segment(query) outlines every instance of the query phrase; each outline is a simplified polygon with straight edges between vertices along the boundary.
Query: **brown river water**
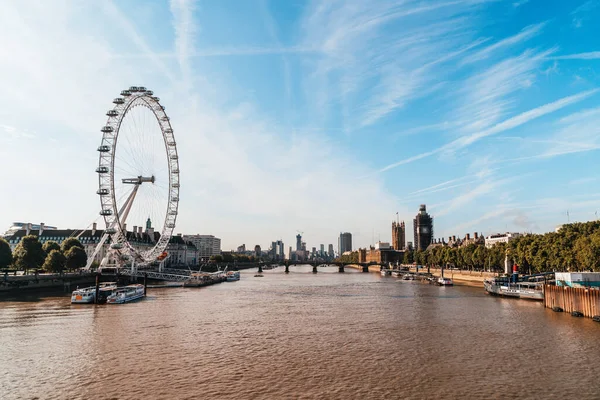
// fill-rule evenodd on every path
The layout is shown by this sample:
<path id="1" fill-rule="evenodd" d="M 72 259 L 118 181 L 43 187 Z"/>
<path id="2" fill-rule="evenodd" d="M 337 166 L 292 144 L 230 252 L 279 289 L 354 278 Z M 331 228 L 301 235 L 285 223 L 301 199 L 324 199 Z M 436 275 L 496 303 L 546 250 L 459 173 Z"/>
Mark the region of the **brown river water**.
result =
<path id="1" fill-rule="evenodd" d="M 0 301 L 0 399 L 409 399 L 600 399 L 600 323 L 544 309 L 541 303 L 491 297 L 477 287 L 440 287 L 355 271 L 339 274 L 334 267 L 323 268 L 314 276 L 309 267 L 293 267 L 287 276 L 281 268 L 265 272 L 262 278 L 254 277 L 255 271 L 242 271 L 242 280 L 201 288 L 149 289 L 146 299 L 125 305 L 71 305 L 68 295 L 34 296 Z"/>

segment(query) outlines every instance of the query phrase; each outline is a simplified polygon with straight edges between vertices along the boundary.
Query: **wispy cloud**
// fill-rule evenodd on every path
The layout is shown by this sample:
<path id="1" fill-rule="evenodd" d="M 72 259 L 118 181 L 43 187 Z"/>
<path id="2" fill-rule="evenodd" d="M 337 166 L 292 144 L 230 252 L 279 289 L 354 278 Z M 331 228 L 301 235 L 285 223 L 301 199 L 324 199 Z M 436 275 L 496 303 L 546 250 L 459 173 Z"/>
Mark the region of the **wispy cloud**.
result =
<path id="1" fill-rule="evenodd" d="M 173 22 L 175 34 L 175 51 L 185 84 L 189 86 L 191 79 L 192 71 L 188 60 L 189 56 L 194 50 L 194 35 L 198 32 L 193 17 L 195 6 L 194 0 L 170 0 L 170 9 L 173 16 Z"/>
<path id="2" fill-rule="evenodd" d="M 552 59 L 559 60 L 593 60 L 600 59 L 600 51 L 593 51 L 591 52 L 579 53 L 567 55 L 549 57 Z"/>
<path id="3" fill-rule="evenodd" d="M 453 152 L 471 145 L 476 142 L 488 136 L 495 135 L 522 125 L 532 120 L 536 119 L 583 100 L 598 92 L 600 89 L 594 89 L 574 95 L 563 98 L 553 102 L 522 113 L 497 124 L 490 128 L 474 134 L 464 136 L 433 150 L 419 154 L 397 162 L 388 165 L 380 169 L 378 172 L 382 172 L 437 154 L 448 151 Z"/>
<path id="4" fill-rule="evenodd" d="M 448 64 L 453 60 L 481 45 L 486 39 L 475 39 L 467 14 L 483 3 L 468 1 L 451 1 L 426 4 L 410 1 L 399 3 L 384 2 L 320 3 L 312 7 L 303 24 L 304 38 L 301 42 L 303 46 L 321 48 L 321 56 L 314 59 L 314 71 L 306 81 L 306 95 L 314 99 L 315 108 L 324 115 L 332 106 L 340 105 L 346 126 L 353 130 L 371 126 L 415 101 L 430 94 L 456 67 Z M 419 18 L 420 23 L 414 24 L 415 18 Z"/>
<path id="5" fill-rule="evenodd" d="M 517 8 L 526 4 L 531 0 L 519 0 L 514 2 L 513 3 L 513 7 Z"/>
<path id="6" fill-rule="evenodd" d="M 572 24 L 577 28 L 579 28 L 584 24 L 582 23 L 590 17 L 590 11 L 597 7 L 600 3 L 598 0 L 589 0 L 576 8 L 575 10 L 571 12 L 572 20 Z"/>
<path id="7" fill-rule="evenodd" d="M 297 46 L 284 47 L 280 46 L 267 47 L 263 46 L 247 46 L 245 47 L 226 47 L 197 49 L 182 53 L 175 52 L 159 53 L 153 53 L 152 56 L 158 59 L 177 59 L 181 57 L 185 59 L 193 58 L 214 57 L 258 56 L 293 54 L 313 54 L 318 55 L 321 50 L 316 48 Z M 112 54 L 111 57 L 121 59 L 143 59 L 151 56 L 145 53 L 124 53 L 122 54 Z"/>
<path id="8" fill-rule="evenodd" d="M 501 40 L 463 59 L 463 63 L 466 64 L 482 60 L 487 58 L 497 53 L 500 49 L 512 46 L 524 42 L 541 33 L 546 23 L 538 23 L 540 24 L 531 25 L 523 29 L 517 34 Z"/>
<path id="9" fill-rule="evenodd" d="M 503 179 L 486 179 L 470 190 L 462 193 L 449 201 L 442 206 L 440 206 L 438 211 L 436 211 L 436 216 L 441 217 L 448 214 L 453 211 L 458 209 L 471 203 L 478 198 L 499 190 L 498 188 L 514 180 L 514 178 L 505 178 Z"/>

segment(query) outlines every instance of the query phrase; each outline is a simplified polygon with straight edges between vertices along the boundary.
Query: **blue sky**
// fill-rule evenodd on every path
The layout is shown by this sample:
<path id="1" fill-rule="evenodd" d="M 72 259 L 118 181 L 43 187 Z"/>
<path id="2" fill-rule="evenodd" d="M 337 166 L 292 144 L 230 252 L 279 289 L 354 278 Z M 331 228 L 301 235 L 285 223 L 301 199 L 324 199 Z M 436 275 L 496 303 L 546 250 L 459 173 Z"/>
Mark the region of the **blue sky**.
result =
<path id="1" fill-rule="evenodd" d="M 408 240 L 412 240 L 412 218 L 423 202 L 435 219 L 436 236 L 463 235 L 467 232 L 526 231 L 545 232 L 566 221 L 594 220 L 600 201 L 597 157 L 600 146 L 600 1 L 517 0 L 379 1 L 133 1 L 57 2 L 5 1 L 0 17 L 0 70 L 3 86 L 0 111 L 0 166 L 5 173 L 5 193 L 0 199 L 2 226 L 18 220 L 81 228 L 98 218 L 96 152 L 105 113 L 121 89 L 138 84 L 155 90 L 170 115 L 180 151 L 182 190 L 177 232 L 215 234 L 223 239 L 223 248 L 259 244 L 264 247 L 277 238 L 292 246 L 297 229 L 304 232 L 309 247 L 336 242 L 340 230 L 353 232 L 355 245 L 366 246 L 376 240 L 390 241 L 390 224 L 397 212 L 409 224 Z"/>

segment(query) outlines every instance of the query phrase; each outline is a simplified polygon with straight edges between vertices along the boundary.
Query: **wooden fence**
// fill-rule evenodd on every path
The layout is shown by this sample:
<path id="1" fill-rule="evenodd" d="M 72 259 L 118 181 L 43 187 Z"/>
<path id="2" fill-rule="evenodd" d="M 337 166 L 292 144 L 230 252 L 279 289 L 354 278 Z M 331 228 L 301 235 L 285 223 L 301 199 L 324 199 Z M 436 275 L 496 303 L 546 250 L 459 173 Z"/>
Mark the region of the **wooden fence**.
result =
<path id="1" fill-rule="evenodd" d="M 576 288 L 551 285 L 545 285 L 544 305 L 548 308 L 560 307 L 566 312 L 580 311 L 586 317 L 600 316 L 600 290 L 596 289 Z"/>

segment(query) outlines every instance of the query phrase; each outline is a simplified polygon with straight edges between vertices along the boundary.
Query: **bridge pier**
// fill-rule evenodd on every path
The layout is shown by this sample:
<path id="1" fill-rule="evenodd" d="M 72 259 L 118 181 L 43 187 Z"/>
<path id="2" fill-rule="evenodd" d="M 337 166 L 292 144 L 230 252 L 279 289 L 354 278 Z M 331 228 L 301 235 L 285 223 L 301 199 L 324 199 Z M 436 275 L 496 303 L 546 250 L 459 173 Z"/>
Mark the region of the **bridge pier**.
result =
<path id="1" fill-rule="evenodd" d="M 263 273 L 263 270 L 262 265 L 259 264 L 258 269 L 258 273 Z"/>
<path id="2" fill-rule="evenodd" d="M 367 273 L 369 272 L 369 268 L 368 265 L 363 265 L 362 267 L 362 271 L 363 273 Z"/>
<path id="3" fill-rule="evenodd" d="M 289 264 L 286 264 L 285 267 L 285 273 L 289 273 Z"/>
<path id="4" fill-rule="evenodd" d="M 317 267 L 318 266 L 314 265 L 312 271 L 313 273 L 317 273 Z"/>
<path id="5" fill-rule="evenodd" d="M 340 273 L 344 273 L 345 272 L 344 267 L 343 265 L 340 265 L 338 269 L 339 274 Z"/>

